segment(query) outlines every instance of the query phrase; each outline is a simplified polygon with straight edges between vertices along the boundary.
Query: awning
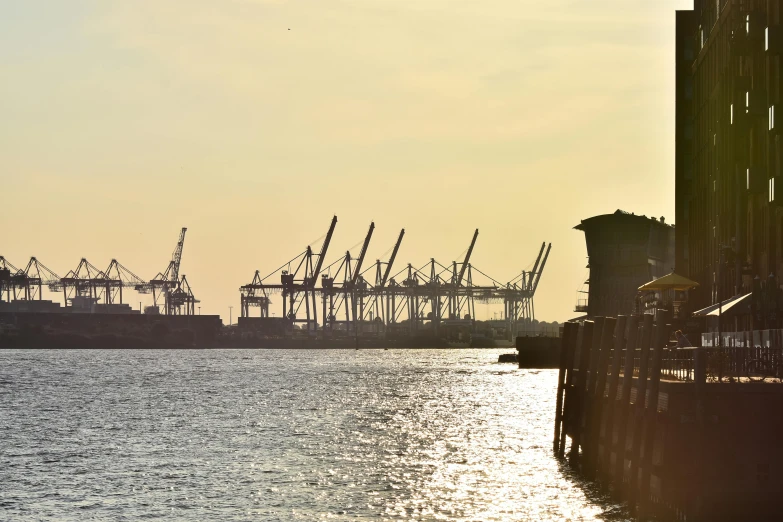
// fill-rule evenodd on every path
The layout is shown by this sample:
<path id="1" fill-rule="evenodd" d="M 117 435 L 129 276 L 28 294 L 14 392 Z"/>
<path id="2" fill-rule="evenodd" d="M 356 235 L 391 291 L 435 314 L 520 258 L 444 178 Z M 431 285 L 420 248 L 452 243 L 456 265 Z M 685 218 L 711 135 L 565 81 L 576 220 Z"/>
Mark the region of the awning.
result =
<path id="1" fill-rule="evenodd" d="M 682 291 L 691 289 L 699 286 L 699 284 L 685 277 L 673 272 L 669 274 L 656 279 L 645 284 L 639 287 L 638 290 L 643 291 L 672 290 Z"/>
<path id="2" fill-rule="evenodd" d="M 751 313 L 750 305 L 751 301 L 750 297 L 753 293 L 748 293 L 743 295 L 738 295 L 724 301 L 720 304 L 711 305 L 693 313 L 693 317 L 712 316 L 718 317 L 718 315 L 731 316 Z"/>

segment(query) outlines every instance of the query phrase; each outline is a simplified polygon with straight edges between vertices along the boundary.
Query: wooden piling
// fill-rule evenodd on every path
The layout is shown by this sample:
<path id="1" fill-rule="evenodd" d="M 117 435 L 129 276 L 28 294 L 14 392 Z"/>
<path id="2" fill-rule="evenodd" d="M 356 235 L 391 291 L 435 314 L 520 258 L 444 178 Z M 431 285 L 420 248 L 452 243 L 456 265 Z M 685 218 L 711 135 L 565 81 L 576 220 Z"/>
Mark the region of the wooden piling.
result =
<path id="1" fill-rule="evenodd" d="M 614 341 L 614 332 L 617 319 L 608 317 L 603 321 L 601 338 L 595 371 L 595 386 L 592 392 L 590 416 L 590 428 L 582 471 L 585 477 L 589 479 L 595 478 L 598 459 L 599 440 L 602 421 L 604 398 L 606 388 L 609 357 Z"/>
<path id="2" fill-rule="evenodd" d="M 632 435 L 631 464 L 627 492 L 630 509 L 634 510 L 637 497 L 637 489 L 639 481 L 639 470 L 641 454 L 641 445 L 643 438 L 643 427 L 644 413 L 647 385 L 647 378 L 649 367 L 649 353 L 653 327 L 653 317 L 646 314 L 643 321 L 642 338 L 640 345 L 640 363 L 639 374 L 636 381 L 636 397 L 633 412 Z"/>
<path id="3" fill-rule="evenodd" d="M 625 464 L 627 449 L 627 437 L 629 417 L 631 412 L 630 398 L 633 379 L 634 357 L 639 337 L 639 317 L 631 316 L 628 322 L 628 337 L 625 352 L 625 361 L 623 367 L 623 380 L 620 397 L 620 404 L 617 416 L 618 431 L 615 452 L 616 457 L 614 472 L 615 496 L 619 497 L 623 490 Z"/>
<path id="4" fill-rule="evenodd" d="M 589 458 L 590 458 L 584 450 L 590 446 L 589 438 L 592 432 L 592 412 L 597 381 L 597 368 L 603 330 L 604 317 L 596 317 L 594 321 L 595 325 L 592 333 L 591 350 L 588 368 L 586 374 L 586 389 L 584 393 L 582 416 L 583 424 L 582 436 L 583 462 L 581 463 L 580 470 L 585 464 L 590 467 Z"/>
<path id="5" fill-rule="evenodd" d="M 652 465 L 652 460 L 655 444 L 656 431 L 658 416 L 658 395 L 660 381 L 662 358 L 669 336 L 671 325 L 666 324 L 666 314 L 659 312 L 659 322 L 656 332 L 656 337 L 653 349 L 651 370 L 649 376 L 649 399 L 646 410 L 645 428 L 643 436 L 640 485 L 638 493 L 639 505 L 639 518 L 644 520 L 648 514 Z"/>
<path id="6" fill-rule="evenodd" d="M 595 326 L 592 335 L 592 348 L 590 356 L 589 365 L 587 371 L 587 388 L 590 398 L 594 394 L 597 378 L 596 368 L 597 369 L 600 352 L 601 341 L 603 333 L 603 325 L 606 318 L 604 317 L 596 317 L 594 320 Z"/>
<path id="7" fill-rule="evenodd" d="M 576 356 L 576 349 L 580 340 L 580 332 L 584 332 L 584 328 L 577 328 L 574 334 L 571 350 L 567 352 L 566 363 L 566 375 L 564 389 L 564 395 L 562 421 L 560 440 L 559 447 L 557 454 L 559 458 L 563 458 L 565 450 L 566 441 L 566 437 L 571 425 L 573 416 L 574 404 L 576 400 L 574 388 L 575 375 L 574 368 Z"/>
<path id="8" fill-rule="evenodd" d="M 620 366 L 623 351 L 626 341 L 626 328 L 628 316 L 619 316 L 617 319 L 614 342 L 614 348 L 611 355 L 611 367 L 609 380 L 608 395 L 606 406 L 603 441 L 604 453 L 598 468 L 598 474 L 600 479 L 606 484 L 610 483 L 612 476 L 611 459 L 614 443 L 614 438 L 615 426 L 614 421 L 618 407 L 617 392 L 619 380 Z"/>
<path id="9" fill-rule="evenodd" d="M 582 340 L 579 351 L 579 365 L 573 389 L 574 397 L 572 413 L 570 415 L 569 426 L 572 432 L 572 443 L 569 455 L 569 462 L 573 467 L 577 467 L 579 463 L 579 448 L 581 444 L 582 436 L 582 419 L 585 408 L 585 402 L 587 375 L 591 352 L 593 336 L 595 325 L 593 321 L 584 321 Z"/>
<path id="10" fill-rule="evenodd" d="M 563 415 L 563 402 L 565 381 L 567 369 L 568 352 L 573 351 L 577 333 L 579 327 L 578 323 L 565 323 L 561 342 L 560 365 L 558 378 L 557 401 L 556 405 L 553 450 L 559 454 L 560 450 L 561 431 Z"/>

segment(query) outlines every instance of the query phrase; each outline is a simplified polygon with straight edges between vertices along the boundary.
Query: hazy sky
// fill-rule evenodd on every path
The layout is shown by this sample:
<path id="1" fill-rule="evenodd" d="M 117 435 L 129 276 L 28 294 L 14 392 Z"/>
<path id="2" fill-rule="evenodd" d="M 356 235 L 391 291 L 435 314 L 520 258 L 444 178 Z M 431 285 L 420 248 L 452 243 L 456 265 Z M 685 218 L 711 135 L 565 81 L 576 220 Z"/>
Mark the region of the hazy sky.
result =
<path id="1" fill-rule="evenodd" d="M 448 264 L 467 248 L 474 228 L 481 229 L 472 263 L 498 280 L 507 281 L 533 262 L 543 240 L 554 245 L 536 297 L 536 317 L 546 321 L 572 318 L 577 291 L 587 275 L 583 233 L 571 229 L 583 218 L 620 209 L 674 219 L 674 10 L 693 6 L 686 0 L 137 0 L 0 0 L 0 164 L 2 201 L 0 254 L 22 266 L 32 254 L 62 276 L 83 257 L 103 269 L 113 257 L 145 279 L 166 268 L 181 226 L 189 227 L 182 264 L 205 313 L 239 314 L 239 286 L 250 281 L 256 268 L 268 273 L 324 234 L 334 213 L 339 220 L 327 264 L 362 239 L 371 220 L 377 224 L 367 261 L 373 261 L 392 246 L 401 227 L 407 231 L 397 262 L 421 266 L 431 257 Z M 477 305 L 478 318 L 488 311 Z"/>

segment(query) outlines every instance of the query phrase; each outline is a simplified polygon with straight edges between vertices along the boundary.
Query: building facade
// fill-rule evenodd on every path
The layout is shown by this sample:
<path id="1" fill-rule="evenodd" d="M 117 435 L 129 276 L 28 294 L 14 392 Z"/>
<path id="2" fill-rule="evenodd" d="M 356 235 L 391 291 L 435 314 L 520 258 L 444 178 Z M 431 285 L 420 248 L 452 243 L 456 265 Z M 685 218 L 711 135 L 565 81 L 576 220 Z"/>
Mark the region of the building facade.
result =
<path id="1" fill-rule="evenodd" d="M 647 282 L 670 273 L 674 269 L 675 227 L 665 223 L 665 219 L 650 218 L 618 210 L 612 214 L 602 215 L 583 220 L 574 229 L 584 231 L 589 263 L 588 296 L 587 301 L 578 301 L 576 311 L 586 313 L 589 317 L 629 315 L 639 312 L 637 305 L 638 288 Z"/>
<path id="2" fill-rule="evenodd" d="M 692 305 L 698 308 L 752 290 L 754 279 L 767 280 L 778 277 L 783 270 L 783 182 L 781 178 L 781 130 L 783 123 L 783 106 L 781 102 L 780 63 L 783 50 L 783 28 L 781 24 L 781 0 L 695 0 L 693 10 L 676 12 L 676 102 L 675 171 L 676 271 L 701 285 L 689 295 Z"/>

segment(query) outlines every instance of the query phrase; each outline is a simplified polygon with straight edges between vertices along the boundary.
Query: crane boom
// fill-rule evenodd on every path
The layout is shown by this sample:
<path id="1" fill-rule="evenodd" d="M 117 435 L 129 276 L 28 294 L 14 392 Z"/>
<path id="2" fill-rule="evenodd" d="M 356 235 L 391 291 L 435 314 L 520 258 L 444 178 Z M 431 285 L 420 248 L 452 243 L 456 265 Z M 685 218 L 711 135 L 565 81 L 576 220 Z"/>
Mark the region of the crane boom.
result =
<path id="1" fill-rule="evenodd" d="M 535 276 L 535 282 L 532 287 L 532 294 L 534 294 L 538 285 L 550 252 L 552 244 L 550 243 L 547 249 L 542 262 L 540 268 Z"/>
<path id="2" fill-rule="evenodd" d="M 170 277 L 170 281 L 175 284 L 179 284 L 179 277 L 178 277 L 182 254 L 187 227 L 183 227 L 181 230 L 178 242 L 172 256 Z"/>
<path id="3" fill-rule="evenodd" d="M 532 271 L 531 273 L 533 277 L 532 276 L 530 282 L 529 280 L 530 287 L 532 290 L 533 278 L 534 278 L 536 273 L 546 246 L 546 242 L 543 242 L 541 247 L 537 258 Z"/>
<path id="4" fill-rule="evenodd" d="M 469 262 L 479 231 L 480 230 L 476 229 L 469 248 L 467 252 L 464 260 L 462 264 L 456 284 L 460 286 Z"/>
<path id="5" fill-rule="evenodd" d="M 25 267 L 24 273 L 29 277 L 35 277 L 42 280 L 43 283 L 49 285 L 59 281 L 60 277 L 44 265 L 38 261 L 36 257 L 31 257 L 26 268 Z"/>
<path id="6" fill-rule="evenodd" d="M 337 217 L 334 215 L 329 230 L 324 240 L 317 264 L 314 270 L 310 284 L 313 287 L 318 278 L 326 255 L 337 221 Z"/>
<path id="7" fill-rule="evenodd" d="M 0 256 L 0 268 L 4 268 L 9 269 L 12 273 L 13 275 L 21 271 L 7 260 L 7 259 L 2 256 Z"/>
<path id="8" fill-rule="evenodd" d="M 390 257 L 384 274 L 380 286 L 384 287 L 387 281 L 389 276 L 397 254 L 402 240 L 405 233 L 405 229 L 401 229 L 398 239 L 394 247 Z"/>
<path id="9" fill-rule="evenodd" d="M 374 222 L 371 222 L 368 232 L 363 244 L 355 269 L 352 279 L 352 282 L 355 282 L 358 278 L 361 272 L 361 268 L 366 254 L 367 249 L 369 244 L 375 227 Z"/>

